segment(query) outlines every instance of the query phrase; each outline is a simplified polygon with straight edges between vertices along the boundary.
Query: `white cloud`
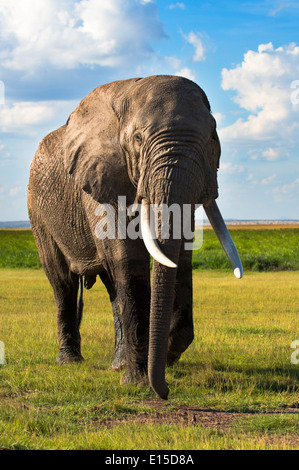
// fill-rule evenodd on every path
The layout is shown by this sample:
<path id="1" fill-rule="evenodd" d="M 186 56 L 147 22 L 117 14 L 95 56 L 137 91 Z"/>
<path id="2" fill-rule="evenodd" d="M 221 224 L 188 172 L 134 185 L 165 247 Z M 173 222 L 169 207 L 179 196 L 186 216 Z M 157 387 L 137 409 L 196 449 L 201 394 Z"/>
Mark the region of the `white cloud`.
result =
<path id="1" fill-rule="evenodd" d="M 15 187 L 10 189 L 9 194 L 12 197 L 14 197 L 18 195 L 22 190 L 22 186 L 17 186 Z"/>
<path id="2" fill-rule="evenodd" d="M 29 133 L 34 135 L 36 132 L 36 128 L 56 120 L 59 121 L 63 115 L 64 123 L 67 119 L 69 114 L 77 105 L 77 101 L 42 101 L 40 102 L 19 102 L 12 104 L 8 104 L 0 108 L 0 130 L 4 133 L 10 132 L 17 133 Z"/>
<path id="3" fill-rule="evenodd" d="M 106 2 L 100 2 L 96 0 L 45 0 L 37 2 L 36 0 L 15 0 L 11 2 L 0 0 L 0 37 L 6 45 L 1 51 L 1 66 L 9 69 L 18 70 L 34 71 L 38 68 L 47 65 L 57 68 L 71 69 L 83 65 L 115 66 L 120 64 L 136 62 L 148 56 L 151 52 L 150 41 L 165 37 L 162 24 L 158 17 L 158 11 L 154 2 L 142 0 L 110 0 Z"/>
<path id="4" fill-rule="evenodd" d="M 258 180 L 256 179 L 254 174 L 252 173 L 251 172 L 248 176 L 246 181 L 251 184 L 256 185 L 258 184 Z"/>
<path id="5" fill-rule="evenodd" d="M 234 100 L 239 106 L 249 112 L 247 119 L 240 118 L 233 124 L 220 130 L 221 140 L 242 141 L 258 141 L 262 142 L 271 141 L 275 142 L 279 140 L 289 142 L 294 141 L 298 142 L 299 125 L 298 120 L 298 105 L 291 103 L 291 90 L 290 86 L 295 77 L 299 77 L 299 47 L 294 43 L 274 49 L 273 43 L 259 45 L 258 51 L 248 51 L 244 56 L 244 60 L 241 64 L 230 70 L 222 69 L 222 89 L 227 90 L 235 90 L 237 93 Z M 270 161 L 276 159 L 277 151 L 273 146 L 263 156 Z"/>
<path id="6" fill-rule="evenodd" d="M 1 165 L 11 158 L 11 156 L 10 152 L 8 152 L 5 145 L 0 141 L 0 163 Z"/>
<path id="7" fill-rule="evenodd" d="M 294 205 L 294 201 L 297 196 L 298 185 L 297 181 L 283 185 L 294 173 L 298 173 L 299 143 L 299 102 L 294 97 L 298 90 L 294 87 L 299 77 L 299 47 L 294 43 L 276 48 L 270 43 L 260 45 L 256 51 L 248 51 L 245 55 L 242 63 L 230 69 L 222 69 L 222 89 L 227 90 L 235 90 L 235 95 L 233 99 L 243 113 L 242 117 L 238 116 L 233 124 L 222 128 L 218 131 L 221 143 L 223 158 L 226 154 L 230 160 L 233 154 L 235 161 L 246 161 L 246 169 L 249 173 L 243 187 L 252 186 L 261 190 L 266 198 L 271 197 L 277 203 Z M 234 175 L 227 171 L 227 177 L 233 181 Z M 267 174 L 266 166 L 273 170 Z M 230 110 L 226 110 L 226 116 L 231 115 Z M 278 188 L 278 178 L 281 178 L 281 184 Z M 281 167 L 283 159 L 287 164 Z"/>
<path id="8" fill-rule="evenodd" d="M 176 8 L 184 10 L 186 8 L 185 4 L 181 2 L 178 2 L 174 4 L 171 4 L 167 7 L 172 10 L 174 9 L 178 9 Z"/>
<path id="9" fill-rule="evenodd" d="M 212 113 L 217 123 L 217 125 L 220 125 L 223 120 L 224 118 L 225 120 L 225 115 L 223 113 L 219 112 L 215 112 L 213 113 Z"/>
<path id="10" fill-rule="evenodd" d="M 299 178 L 298 178 L 292 182 L 288 184 L 283 185 L 281 188 L 278 188 L 278 192 L 280 190 L 282 193 L 287 194 L 293 192 L 299 194 Z"/>
<path id="11" fill-rule="evenodd" d="M 187 78 L 195 82 L 196 76 L 188 67 L 185 67 L 175 73 L 176 76 L 179 76 Z"/>
<path id="12" fill-rule="evenodd" d="M 289 150 L 285 146 L 277 145 L 277 148 L 270 147 L 265 150 L 266 143 L 260 142 L 260 148 L 257 147 L 252 149 L 248 150 L 247 154 L 251 160 L 256 161 L 258 160 L 261 161 L 273 162 L 281 160 L 285 160 L 289 158 L 290 154 Z"/>
<path id="13" fill-rule="evenodd" d="M 299 178 L 298 178 L 293 181 L 289 183 L 279 186 L 274 187 L 271 192 L 275 201 L 275 202 L 279 203 L 290 204 L 295 200 L 296 201 L 298 200 L 299 190 Z"/>
<path id="14" fill-rule="evenodd" d="M 269 11 L 269 15 L 272 16 L 276 16 L 285 10 L 287 10 L 290 15 L 291 11 L 291 10 L 295 10 L 299 8 L 298 2 L 296 1 L 287 1 L 283 0 L 285 1 L 280 1 L 276 2 L 276 5 Z"/>
<path id="15" fill-rule="evenodd" d="M 0 106 L 4 104 L 5 102 L 5 86 L 3 82 L 3 81 L 0 80 Z"/>
<path id="16" fill-rule="evenodd" d="M 174 69 L 179 69 L 177 68 L 181 67 L 181 60 L 174 56 L 171 56 L 167 57 L 167 55 L 164 59 L 168 65 Z"/>
<path id="17" fill-rule="evenodd" d="M 200 62 L 205 60 L 205 50 L 202 39 L 202 35 L 199 33 L 195 34 L 194 32 L 191 32 L 187 35 L 183 35 L 184 38 L 191 44 L 195 47 L 195 53 L 193 57 L 193 61 L 196 62 Z"/>
<path id="18" fill-rule="evenodd" d="M 235 174 L 238 173 L 243 173 L 245 169 L 243 165 L 234 164 L 231 162 L 224 162 L 220 160 L 220 169 L 218 169 L 222 172 Z"/>
<path id="19" fill-rule="evenodd" d="M 268 149 L 261 153 L 265 158 L 266 160 L 270 161 L 274 161 L 279 159 L 279 153 L 277 149 L 276 150 L 271 147 Z"/>
<path id="20" fill-rule="evenodd" d="M 262 178 L 261 184 L 264 185 L 268 185 L 272 183 L 274 182 L 272 181 L 275 181 L 277 175 L 274 172 L 274 174 L 267 177 L 263 179 Z"/>

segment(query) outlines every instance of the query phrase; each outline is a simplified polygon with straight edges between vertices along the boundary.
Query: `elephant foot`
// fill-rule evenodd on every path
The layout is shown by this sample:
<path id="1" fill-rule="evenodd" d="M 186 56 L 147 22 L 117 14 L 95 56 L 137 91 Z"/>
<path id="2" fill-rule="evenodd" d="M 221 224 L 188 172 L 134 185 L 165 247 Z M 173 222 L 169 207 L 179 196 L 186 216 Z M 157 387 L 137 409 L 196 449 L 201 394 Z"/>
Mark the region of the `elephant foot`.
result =
<path id="1" fill-rule="evenodd" d="M 123 345 L 122 343 L 116 345 L 114 355 L 113 361 L 111 366 L 113 370 L 118 371 L 123 370 L 126 365 L 126 358 Z"/>
<path id="2" fill-rule="evenodd" d="M 116 371 L 120 371 L 125 368 L 126 364 L 126 361 L 124 357 L 120 356 L 114 356 L 114 357 L 111 368 Z"/>
<path id="3" fill-rule="evenodd" d="M 76 363 L 84 361 L 84 359 L 80 352 L 76 351 L 73 349 L 69 347 L 64 347 L 66 348 L 60 348 L 59 354 L 56 358 L 55 363 L 61 365 L 65 365 L 71 363 Z"/>
<path id="4" fill-rule="evenodd" d="M 149 382 L 148 377 L 146 371 L 135 371 L 127 370 L 122 376 L 120 382 L 121 385 L 137 385 L 140 387 L 144 387 L 149 385 Z"/>
<path id="5" fill-rule="evenodd" d="M 170 351 L 168 351 L 167 358 L 167 366 L 171 366 L 178 362 L 181 356 L 181 353 Z"/>

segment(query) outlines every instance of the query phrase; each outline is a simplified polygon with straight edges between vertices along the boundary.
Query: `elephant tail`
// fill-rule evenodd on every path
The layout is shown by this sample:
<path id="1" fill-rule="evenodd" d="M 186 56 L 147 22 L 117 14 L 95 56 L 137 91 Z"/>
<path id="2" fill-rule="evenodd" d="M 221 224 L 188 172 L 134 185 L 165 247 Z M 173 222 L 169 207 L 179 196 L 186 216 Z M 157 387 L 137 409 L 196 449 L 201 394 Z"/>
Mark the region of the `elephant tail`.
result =
<path id="1" fill-rule="evenodd" d="M 83 312 L 83 276 L 79 274 L 79 293 L 77 307 L 77 322 L 79 328 L 81 323 Z M 96 281 L 96 276 L 85 276 L 84 279 L 84 286 L 86 289 L 90 289 L 94 284 Z"/>
<path id="2" fill-rule="evenodd" d="M 83 276 L 79 275 L 79 294 L 77 306 L 77 322 L 79 328 L 81 323 L 83 311 Z"/>

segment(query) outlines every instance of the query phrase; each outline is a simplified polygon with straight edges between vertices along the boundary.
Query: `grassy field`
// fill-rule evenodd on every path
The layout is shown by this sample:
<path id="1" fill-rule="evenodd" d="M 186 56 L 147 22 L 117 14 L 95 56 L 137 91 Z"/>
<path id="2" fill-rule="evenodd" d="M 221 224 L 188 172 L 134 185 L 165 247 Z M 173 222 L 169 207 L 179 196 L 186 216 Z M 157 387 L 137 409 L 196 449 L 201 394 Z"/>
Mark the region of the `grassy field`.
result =
<path id="1" fill-rule="evenodd" d="M 299 283 L 299 272 L 246 272 L 242 280 L 236 280 L 230 271 L 194 271 L 194 306 L 195 340 L 176 366 L 167 369 L 166 379 L 171 389 L 168 402 L 159 401 L 149 388 L 123 387 L 119 385 L 120 373 L 113 372 L 110 367 L 113 355 L 113 321 L 108 296 L 99 280 L 91 291 L 85 291 L 85 307 L 82 325 L 82 352 L 86 361 L 80 365 L 57 366 L 54 362 L 57 352 L 55 305 L 52 292 L 44 273 L 37 269 L 1 269 L 0 274 L 0 340 L 4 341 L 6 364 L 0 367 L 0 448 L 17 449 L 165 449 L 169 450 L 210 449 L 299 449 L 298 410 L 299 405 L 298 386 L 299 365 L 291 363 L 291 342 L 298 339 Z M 20 231 L 26 239 L 30 248 L 29 232 Z"/>
<path id="2" fill-rule="evenodd" d="M 260 271 L 299 270 L 299 227 L 288 228 L 286 226 L 276 229 L 272 229 L 266 226 L 259 227 L 259 226 L 243 228 L 240 226 L 233 226 L 229 228 L 232 237 L 237 248 L 245 270 L 256 271 Z M 203 244 L 201 249 L 193 252 L 193 269 L 214 269 L 229 270 L 230 266 L 226 256 L 224 253 L 216 236 L 210 228 L 203 231 Z"/>
<path id="3" fill-rule="evenodd" d="M 299 270 L 299 251 L 298 247 L 299 233 L 299 227 L 285 228 L 287 227 L 271 230 L 266 227 L 261 227 L 257 230 L 249 226 L 247 229 L 233 226 L 231 229 L 232 237 L 237 247 L 245 270 L 257 271 L 290 270 Z M 23 230 L 0 230 L 0 268 L 40 268 L 40 263 L 31 230 L 21 229 Z M 201 249 L 193 252 L 193 268 L 199 270 L 211 269 L 224 270 L 230 270 L 230 265 L 213 231 L 209 229 L 205 229 L 203 235 L 203 245 Z"/>
<path id="4" fill-rule="evenodd" d="M 37 250 L 31 229 L 0 229 L 0 268 L 25 268 L 40 269 L 41 266 Z"/>

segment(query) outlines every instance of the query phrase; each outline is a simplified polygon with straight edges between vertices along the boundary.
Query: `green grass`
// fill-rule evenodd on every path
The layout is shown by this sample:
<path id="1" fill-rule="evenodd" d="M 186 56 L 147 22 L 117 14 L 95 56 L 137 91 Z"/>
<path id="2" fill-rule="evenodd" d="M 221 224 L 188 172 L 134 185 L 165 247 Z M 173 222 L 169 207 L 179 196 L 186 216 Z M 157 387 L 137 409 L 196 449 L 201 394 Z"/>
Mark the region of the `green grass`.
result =
<path id="1" fill-rule="evenodd" d="M 30 268 L 37 269 L 41 268 L 41 264 L 39 258 L 37 250 L 32 233 L 31 229 L 0 229 L 0 268 Z"/>
<path id="2" fill-rule="evenodd" d="M 243 264 L 244 270 L 251 271 L 268 271 L 291 270 L 299 270 L 299 251 L 298 247 L 299 233 L 299 228 L 286 228 L 271 230 L 240 229 L 231 230 L 231 234 L 239 252 Z M 31 268 L 35 269 L 41 267 L 39 258 L 31 230 L 0 230 L 0 268 Z M 199 270 L 213 269 L 222 270 L 231 270 L 230 265 L 224 253 L 216 236 L 212 230 L 204 230 L 203 235 L 203 245 L 201 249 L 193 252 L 193 268 Z"/>
<path id="3" fill-rule="evenodd" d="M 107 293 L 99 280 L 91 290 L 84 292 L 84 315 L 81 329 L 84 363 L 61 367 L 54 364 L 57 353 L 55 305 L 51 288 L 42 270 L 6 269 L 0 272 L 0 340 L 4 342 L 6 365 L 0 366 L 0 447 L 12 449 L 180 449 L 285 449 L 298 447 L 298 413 L 281 413 L 289 407 L 298 407 L 298 388 L 299 366 L 291 363 L 291 342 L 298 338 L 299 272 L 247 273 L 242 280 L 235 279 L 232 273 L 213 271 L 194 272 L 194 308 L 195 340 L 176 365 L 165 372 L 170 389 L 169 401 L 161 403 L 159 411 L 166 419 L 158 424 L 136 422 L 141 413 L 155 414 L 157 410 L 150 405 L 156 398 L 150 388 L 119 386 L 120 374 L 110 369 L 113 356 L 113 319 Z M 205 426 L 199 421 L 196 426 L 167 422 L 166 417 L 184 404 L 197 408 L 239 413 L 240 417 L 224 429 L 211 425 Z M 110 426 L 103 424 L 107 419 L 111 422 Z"/>
<path id="4" fill-rule="evenodd" d="M 243 266 L 244 270 L 259 271 L 299 270 L 299 228 L 285 228 L 269 230 L 265 229 L 243 229 L 239 228 L 231 231 L 231 235 L 238 250 Z M 193 268 L 202 270 L 205 269 L 213 269 L 230 270 L 229 262 L 212 230 L 203 230 L 203 244 L 200 250 L 194 251 L 193 258 Z"/>

